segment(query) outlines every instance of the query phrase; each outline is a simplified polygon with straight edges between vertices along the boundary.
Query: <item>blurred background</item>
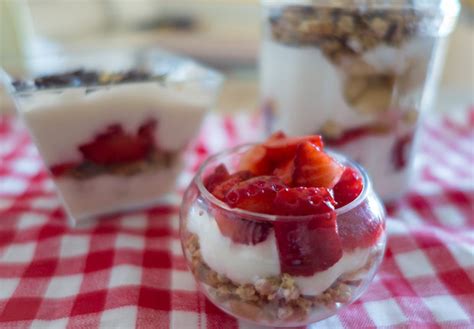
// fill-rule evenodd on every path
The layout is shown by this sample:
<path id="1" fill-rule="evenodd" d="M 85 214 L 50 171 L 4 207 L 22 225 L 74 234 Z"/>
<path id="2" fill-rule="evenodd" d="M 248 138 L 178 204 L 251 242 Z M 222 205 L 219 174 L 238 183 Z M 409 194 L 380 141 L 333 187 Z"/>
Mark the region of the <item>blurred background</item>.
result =
<path id="1" fill-rule="evenodd" d="M 223 71 L 228 77 L 217 110 L 225 112 L 246 111 L 256 111 L 258 96 L 258 55 L 260 31 L 259 0 L 180 0 L 170 1 L 148 0 L 0 0 L 0 65 L 10 74 L 20 76 L 28 70 L 26 63 L 28 59 L 64 51 L 70 51 L 95 48 L 154 45 L 189 56 Z M 437 102 L 433 111 L 464 109 L 474 101 L 474 0 L 464 0 L 460 21 L 451 39 Z M 12 110 L 12 105 L 7 99 L 4 91 L 0 90 L 0 113 Z"/>

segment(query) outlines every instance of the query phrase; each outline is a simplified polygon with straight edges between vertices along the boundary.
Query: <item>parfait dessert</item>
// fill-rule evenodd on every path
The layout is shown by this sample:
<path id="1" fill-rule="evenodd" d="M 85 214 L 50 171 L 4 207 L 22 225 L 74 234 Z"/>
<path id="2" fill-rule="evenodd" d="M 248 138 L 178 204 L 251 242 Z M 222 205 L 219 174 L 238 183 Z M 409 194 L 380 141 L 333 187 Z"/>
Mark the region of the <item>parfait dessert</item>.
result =
<path id="1" fill-rule="evenodd" d="M 180 216 L 180 234 L 185 258 L 201 289 L 213 303 L 231 315 L 262 325 L 290 327 L 312 323 L 332 315 L 341 307 L 350 303 L 360 296 L 372 279 L 382 259 L 385 246 L 385 215 L 382 205 L 373 191 L 369 179 L 362 168 L 338 154 L 325 152 L 321 136 L 287 137 L 281 133 L 274 133 L 264 144 L 240 146 L 212 157 L 203 165 L 185 194 Z"/>
<path id="2" fill-rule="evenodd" d="M 459 6 L 456 0 L 409 0 L 395 1 L 375 0 L 271 1 L 263 0 L 264 14 L 264 34 L 261 51 L 261 80 L 262 108 L 269 130 L 283 129 L 292 135 L 318 133 L 323 135 L 328 145 L 349 155 L 364 166 L 374 180 L 375 188 L 386 201 L 401 195 L 406 189 L 412 163 L 411 158 L 417 125 L 422 109 L 429 107 L 435 88 L 444 53 L 446 37 L 452 29 L 457 17 Z"/>
<path id="3" fill-rule="evenodd" d="M 157 68 L 163 60 L 156 59 L 145 66 L 146 61 L 139 57 L 140 65 L 120 66 L 122 70 L 102 69 L 89 67 L 37 76 L 32 79 L 13 82 L 15 99 L 20 113 L 28 127 L 42 157 L 54 180 L 71 218 L 76 220 L 147 205 L 155 202 L 174 187 L 176 178 L 182 167 L 181 154 L 190 140 L 197 134 L 204 116 L 214 101 L 220 80 L 217 74 L 188 61 L 168 63 Z"/>

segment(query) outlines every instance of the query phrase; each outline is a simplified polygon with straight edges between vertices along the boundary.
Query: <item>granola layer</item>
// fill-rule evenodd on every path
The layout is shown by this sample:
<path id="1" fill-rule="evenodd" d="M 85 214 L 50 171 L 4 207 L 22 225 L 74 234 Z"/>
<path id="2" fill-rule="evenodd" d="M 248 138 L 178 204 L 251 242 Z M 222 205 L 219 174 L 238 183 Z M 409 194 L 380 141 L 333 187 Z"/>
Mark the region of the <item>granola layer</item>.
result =
<path id="1" fill-rule="evenodd" d="M 356 8 L 331 8 L 295 5 L 289 5 L 276 12 L 271 12 L 270 17 L 271 31 L 273 39 L 282 43 L 294 46 L 318 46 L 328 58 L 334 62 L 339 62 L 343 56 L 353 56 L 372 49 L 381 44 L 392 46 L 398 46 L 419 32 L 424 16 L 419 12 L 412 9 L 398 9 L 368 10 Z"/>
<path id="2" fill-rule="evenodd" d="M 297 322 L 304 321 L 314 311 L 327 311 L 335 308 L 350 301 L 354 293 L 363 281 L 361 277 L 370 270 L 373 266 L 378 254 L 374 253 L 363 268 L 353 272 L 345 274 L 336 280 L 333 285 L 321 294 L 316 296 L 308 296 L 302 295 L 293 277 L 286 273 L 281 275 L 258 279 L 254 284 L 241 284 L 233 282 L 225 276 L 216 272 L 207 265 L 203 259 L 201 254 L 198 235 L 190 234 L 184 245 L 185 253 L 194 276 L 203 284 L 209 296 L 219 305 L 233 314 L 254 321 L 264 321 L 269 323 L 282 322 Z"/>

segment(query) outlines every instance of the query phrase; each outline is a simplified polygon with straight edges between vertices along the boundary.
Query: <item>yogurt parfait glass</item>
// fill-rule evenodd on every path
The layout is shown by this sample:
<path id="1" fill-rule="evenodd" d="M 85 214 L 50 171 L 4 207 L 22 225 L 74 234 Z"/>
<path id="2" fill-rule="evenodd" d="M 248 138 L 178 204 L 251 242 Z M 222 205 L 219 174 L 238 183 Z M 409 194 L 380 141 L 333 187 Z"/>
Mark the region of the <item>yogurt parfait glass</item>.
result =
<path id="1" fill-rule="evenodd" d="M 204 117 L 215 101 L 222 81 L 221 75 L 188 59 L 180 57 L 151 48 L 100 50 L 34 58 L 30 62 L 31 74 L 15 81 L 12 77 L 11 90 L 19 114 L 28 128 L 34 141 L 62 199 L 72 225 L 82 220 L 110 213 L 144 207 L 156 203 L 174 188 L 176 180 L 182 169 L 182 155 L 189 141 L 197 135 Z"/>
<path id="2" fill-rule="evenodd" d="M 312 216 L 278 216 L 252 212 L 231 207 L 218 199 L 206 189 L 204 182 L 219 164 L 224 164 L 230 172 L 236 171 L 241 158 L 253 145 L 243 145 L 220 153 L 209 158 L 201 167 L 185 193 L 180 213 L 180 236 L 185 259 L 201 291 L 218 307 L 234 317 L 264 326 L 289 327 L 305 325 L 316 322 L 333 315 L 340 309 L 356 300 L 369 286 L 382 260 L 386 241 L 384 208 L 374 190 L 365 170 L 354 162 L 337 153 L 331 153 L 340 163 L 353 168 L 362 176 L 363 190 L 355 200 L 332 213 Z M 332 216 L 336 216 L 338 235 L 328 242 L 326 228 L 314 225 L 328 220 Z M 330 266 L 324 266 L 324 259 L 339 252 L 338 261 Z M 321 270 L 308 274 L 308 264 L 320 263 Z"/>
<path id="3" fill-rule="evenodd" d="M 436 90 L 438 78 L 441 70 L 448 37 L 456 22 L 459 10 L 458 0 L 317 0 L 300 1 L 278 0 L 262 0 L 263 14 L 263 33 L 260 62 L 262 109 L 269 131 L 281 129 L 290 134 L 322 134 L 328 146 L 345 153 L 365 167 L 373 180 L 376 190 L 386 202 L 396 199 L 406 191 L 412 170 L 417 128 L 424 110 L 429 108 Z"/>

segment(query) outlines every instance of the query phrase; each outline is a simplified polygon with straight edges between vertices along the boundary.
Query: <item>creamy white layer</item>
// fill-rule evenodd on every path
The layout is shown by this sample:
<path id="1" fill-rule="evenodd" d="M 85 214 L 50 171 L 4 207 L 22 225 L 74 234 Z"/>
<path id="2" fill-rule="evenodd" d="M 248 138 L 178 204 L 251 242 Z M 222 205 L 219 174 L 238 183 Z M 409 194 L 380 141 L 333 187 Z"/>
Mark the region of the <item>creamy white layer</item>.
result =
<path id="1" fill-rule="evenodd" d="M 69 213 L 72 225 L 77 221 L 112 212 L 129 210 L 156 203 L 158 199 L 168 193 L 174 188 L 177 176 L 182 167 L 180 163 L 169 169 L 161 168 L 154 171 L 146 172 L 127 177 L 104 174 L 89 179 L 81 180 L 68 177 L 61 177 L 54 180 Z"/>
<path id="2" fill-rule="evenodd" d="M 233 281 L 240 284 L 253 283 L 260 278 L 265 278 L 271 276 L 281 275 L 279 257 L 275 237 L 273 230 L 264 242 L 254 245 L 248 245 L 235 243 L 230 239 L 222 235 L 215 220 L 197 207 L 193 207 L 190 212 L 187 224 L 187 229 L 198 236 L 203 259 L 211 269 L 226 276 Z M 359 249 L 349 253 L 345 253 L 339 261 L 327 270 L 315 273 L 312 277 L 298 276 L 294 277 L 303 294 L 312 296 L 320 294 L 332 285 L 341 274 L 356 271 L 365 265 L 371 252 L 371 248 Z"/>
<path id="3" fill-rule="evenodd" d="M 126 131 L 135 134 L 140 126 L 148 119 L 155 119 L 158 123 L 157 132 L 155 136 L 157 145 L 166 150 L 181 150 L 197 132 L 205 113 L 213 101 L 211 96 L 190 88 L 166 87 L 154 82 L 143 82 L 105 87 L 86 93 L 85 88 L 69 89 L 56 93 L 49 91 L 41 91 L 20 101 L 20 110 L 30 130 L 44 160 L 48 166 L 69 161 L 77 161 L 82 158 L 77 146 L 90 141 L 99 133 L 112 124 L 121 124 Z"/>

